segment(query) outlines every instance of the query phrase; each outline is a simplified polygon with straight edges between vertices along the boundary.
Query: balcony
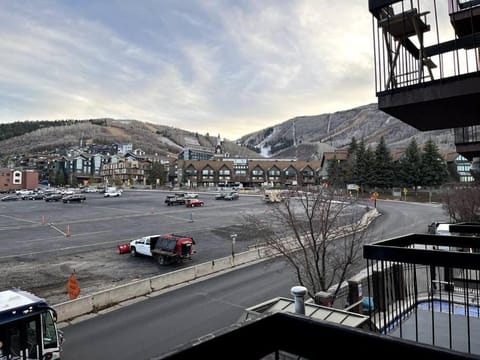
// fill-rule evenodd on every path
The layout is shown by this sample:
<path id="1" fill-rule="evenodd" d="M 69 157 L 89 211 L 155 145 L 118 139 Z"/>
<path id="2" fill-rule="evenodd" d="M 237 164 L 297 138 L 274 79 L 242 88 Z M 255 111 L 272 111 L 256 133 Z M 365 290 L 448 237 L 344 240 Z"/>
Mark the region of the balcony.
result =
<path id="1" fill-rule="evenodd" d="M 371 321 L 386 335 L 463 353 L 470 355 L 480 356 L 480 342 L 478 336 L 480 329 L 480 238 L 476 235 L 480 233 L 480 224 L 464 223 L 450 226 L 450 232 L 459 236 L 414 234 L 382 241 L 364 246 L 364 256 L 367 260 L 368 270 L 366 289 L 369 297 L 373 300 L 374 308 L 370 314 Z"/>
<path id="2" fill-rule="evenodd" d="M 353 355 L 360 359 L 383 359 L 391 358 L 393 354 L 400 355 L 404 358 L 445 359 L 453 360 L 460 359 L 478 359 L 478 357 L 431 346 L 424 346 L 416 343 L 341 325 L 332 324 L 325 321 L 313 320 L 305 316 L 283 312 L 278 312 L 259 319 L 243 323 L 211 335 L 208 340 L 199 340 L 155 359 L 175 360 L 180 359 L 280 359 L 316 359 L 331 356 L 338 358 L 349 358 Z"/>
<path id="3" fill-rule="evenodd" d="M 478 115 L 480 111 L 480 63 L 478 49 L 480 45 L 480 9 L 475 1 L 465 1 L 449 0 L 449 13 L 443 2 L 433 0 L 407 1 L 369 0 L 369 9 L 374 19 L 374 29 L 373 33 L 376 89 L 379 109 L 422 131 L 464 127 L 479 124 Z"/>

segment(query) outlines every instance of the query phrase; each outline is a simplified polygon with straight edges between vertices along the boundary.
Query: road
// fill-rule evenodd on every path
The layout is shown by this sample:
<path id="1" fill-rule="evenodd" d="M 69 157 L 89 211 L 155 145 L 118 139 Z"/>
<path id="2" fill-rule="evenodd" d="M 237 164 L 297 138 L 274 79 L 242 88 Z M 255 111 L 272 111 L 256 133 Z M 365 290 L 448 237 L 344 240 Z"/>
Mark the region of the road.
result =
<path id="1" fill-rule="evenodd" d="M 286 265 L 281 260 L 269 261 L 247 267 L 170 291 L 137 303 L 89 319 L 64 328 L 65 338 L 63 360 L 114 358 L 118 360 L 127 359 L 148 359 L 169 351 L 180 345 L 201 337 L 208 337 L 210 333 L 232 325 L 239 319 L 245 308 L 255 305 L 278 296 L 291 297 L 289 289 L 297 283 Z M 381 201 L 377 201 L 377 207 L 382 215 L 375 220 L 369 242 L 418 232 L 425 233 L 429 222 L 445 218 L 439 205 Z"/>

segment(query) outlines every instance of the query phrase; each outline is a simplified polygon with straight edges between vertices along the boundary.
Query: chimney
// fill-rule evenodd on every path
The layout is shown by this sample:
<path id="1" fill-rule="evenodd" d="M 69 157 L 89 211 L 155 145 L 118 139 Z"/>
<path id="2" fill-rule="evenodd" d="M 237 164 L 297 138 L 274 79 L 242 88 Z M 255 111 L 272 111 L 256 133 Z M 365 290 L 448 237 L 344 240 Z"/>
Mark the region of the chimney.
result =
<path id="1" fill-rule="evenodd" d="M 294 295 L 295 305 L 295 313 L 303 315 L 305 315 L 305 309 L 304 298 L 307 292 L 306 288 L 302 286 L 295 286 L 291 288 L 291 294 Z"/>

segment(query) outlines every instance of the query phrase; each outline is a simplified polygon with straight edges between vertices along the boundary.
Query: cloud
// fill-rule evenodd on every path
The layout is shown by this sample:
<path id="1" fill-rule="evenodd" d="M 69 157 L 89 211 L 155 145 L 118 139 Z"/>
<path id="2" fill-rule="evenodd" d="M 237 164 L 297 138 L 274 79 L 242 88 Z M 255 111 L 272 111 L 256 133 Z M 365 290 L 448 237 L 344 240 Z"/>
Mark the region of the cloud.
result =
<path id="1" fill-rule="evenodd" d="M 202 133 L 220 132 L 224 137 L 232 139 L 297 116 L 337 111 L 375 101 L 374 94 L 371 42 L 371 20 L 367 5 L 359 0 L 350 2 L 304 1 L 200 1 L 180 2 L 174 1 L 118 2 L 111 0 L 82 6 L 51 1 L 22 3 L 0 2 L 0 53 L 9 55 L 0 57 L 0 122 L 42 119 L 87 118 L 102 117 L 131 118 L 173 126 Z"/>

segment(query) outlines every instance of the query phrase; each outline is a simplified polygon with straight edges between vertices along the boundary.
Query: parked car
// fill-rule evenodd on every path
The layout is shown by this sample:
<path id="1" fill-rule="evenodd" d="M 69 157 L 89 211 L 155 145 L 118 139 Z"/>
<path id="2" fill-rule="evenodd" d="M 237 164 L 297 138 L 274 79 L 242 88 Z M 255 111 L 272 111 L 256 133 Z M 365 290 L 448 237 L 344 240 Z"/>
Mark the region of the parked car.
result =
<path id="1" fill-rule="evenodd" d="M 3 201 L 15 201 L 21 199 L 16 195 L 7 195 L 3 197 L 0 200 Z"/>
<path id="2" fill-rule="evenodd" d="M 188 207 L 200 207 L 204 206 L 204 202 L 198 199 L 188 199 L 185 204 L 187 208 Z"/>
<path id="3" fill-rule="evenodd" d="M 72 195 L 76 193 L 77 192 L 73 189 L 67 188 L 69 189 L 62 189 L 61 192 L 63 195 Z"/>
<path id="4" fill-rule="evenodd" d="M 223 200 L 225 195 L 224 193 L 218 193 L 216 194 L 215 195 L 215 199 L 218 200 Z"/>
<path id="5" fill-rule="evenodd" d="M 188 199 L 194 199 L 198 198 L 198 194 L 196 193 L 190 192 L 186 192 L 184 195 L 185 198 Z"/>
<path id="6" fill-rule="evenodd" d="M 79 194 L 75 194 L 63 196 L 62 201 L 64 202 L 62 203 L 79 202 L 84 202 L 86 199 L 85 195 L 84 195 L 80 193 Z"/>
<path id="7" fill-rule="evenodd" d="M 122 193 L 122 192 L 118 190 L 113 190 L 115 191 L 108 191 L 104 193 L 104 197 L 120 197 Z"/>
<path id="8" fill-rule="evenodd" d="M 224 200 L 235 200 L 239 198 L 239 194 L 235 192 L 232 192 L 224 196 Z"/>
<path id="9" fill-rule="evenodd" d="M 94 193 L 98 192 L 98 189 L 94 187 L 85 187 L 81 189 L 81 192 L 86 193 Z"/>
<path id="10" fill-rule="evenodd" d="M 63 199 L 63 195 L 59 193 L 51 193 L 44 196 L 44 200 L 47 202 L 53 201 L 57 202 Z"/>
<path id="11" fill-rule="evenodd" d="M 44 198 L 44 194 L 42 193 L 37 192 L 27 196 L 27 199 L 30 200 L 43 200 Z"/>

